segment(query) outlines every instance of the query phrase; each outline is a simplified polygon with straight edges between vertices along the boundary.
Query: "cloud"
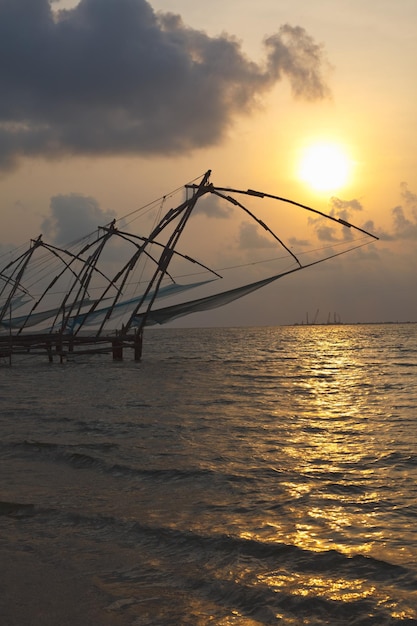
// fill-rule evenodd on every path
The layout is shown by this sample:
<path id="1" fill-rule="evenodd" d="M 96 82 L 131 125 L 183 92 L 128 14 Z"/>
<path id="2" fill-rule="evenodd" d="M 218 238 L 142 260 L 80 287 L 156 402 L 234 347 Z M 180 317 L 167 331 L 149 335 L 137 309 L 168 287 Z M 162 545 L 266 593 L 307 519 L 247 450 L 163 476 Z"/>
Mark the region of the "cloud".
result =
<path id="1" fill-rule="evenodd" d="M 323 242 L 335 243 L 352 239 L 352 233 L 350 229 L 346 227 L 336 226 L 330 221 L 326 220 L 320 216 L 319 218 L 310 218 L 309 221 L 314 226 L 316 234 L 319 240 Z M 358 212 L 363 210 L 362 204 L 357 199 L 345 200 L 335 197 L 330 198 L 330 209 L 328 214 L 332 217 L 346 221 L 350 223 L 355 223 L 355 220 L 351 220 L 351 213 L 355 211 Z"/>
<path id="2" fill-rule="evenodd" d="M 281 27 L 278 33 L 266 39 L 265 44 L 269 51 L 268 62 L 270 74 L 280 79 L 282 74 L 286 74 L 290 82 L 293 94 L 297 98 L 302 98 L 313 101 L 322 98 L 329 97 L 330 93 L 328 88 L 323 79 L 322 68 L 328 66 L 324 58 L 322 46 L 314 42 L 314 41 L 301 26 L 293 27 L 287 24 Z"/>
<path id="3" fill-rule="evenodd" d="M 392 225 L 389 231 L 378 229 L 375 230 L 372 222 L 370 222 L 369 230 L 376 233 L 381 240 L 391 242 L 408 240 L 412 241 L 417 239 L 417 195 L 409 190 L 407 183 L 402 182 L 400 186 L 402 203 L 396 206 L 391 209 Z"/>
<path id="4" fill-rule="evenodd" d="M 184 153 L 220 142 L 237 114 L 250 114 L 257 106 L 263 94 L 286 76 L 289 80 L 295 97 L 311 100 L 326 97 L 328 92 L 323 76 L 326 66 L 323 49 L 299 26 L 285 25 L 265 41 L 266 57 L 264 64 L 256 64 L 245 56 L 238 41 L 229 35 L 211 37 L 202 31 L 187 27 L 178 15 L 155 13 L 147 0 L 81 0 L 73 9 L 56 11 L 47 0 L 0 0 L 0 169 L 16 166 L 21 157 L 120 154 L 165 155 Z"/>
<path id="5" fill-rule="evenodd" d="M 98 226 L 103 226 L 110 223 L 114 216 L 113 214 L 102 210 L 97 202 L 94 198 L 73 193 L 68 195 L 60 195 L 52 197 L 50 203 L 51 215 L 45 218 L 41 226 L 43 234 L 51 241 L 58 245 L 67 244 L 95 231 Z"/>
<path id="6" fill-rule="evenodd" d="M 268 238 L 260 234 L 258 226 L 256 224 L 247 222 L 242 222 L 239 233 L 239 247 L 243 249 L 258 248 L 269 248 L 276 247 L 276 242 L 272 238 Z"/>
<path id="7" fill-rule="evenodd" d="M 352 211 L 363 211 L 363 206 L 357 199 L 345 200 L 336 197 L 332 197 L 330 201 L 331 208 L 330 211 L 330 215 L 335 216 L 336 212 L 338 217 L 342 217 L 343 219 L 347 219 Z"/>
<path id="8" fill-rule="evenodd" d="M 231 205 L 217 197 L 212 194 L 208 194 L 199 199 L 193 210 L 193 215 L 197 215 L 199 214 L 204 215 L 209 218 L 220 218 L 224 219 L 230 217 L 232 210 Z"/>
<path id="9" fill-rule="evenodd" d="M 362 224 L 357 224 L 366 231 L 377 235 L 380 240 L 390 242 L 405 240 L 417 240 L 417 195 L 409 190 L 407 183 L 403 182 L 400 186 L 402 203 L 391 209 L 392 227 L 388 230 L 376 226 L 371 219 Z M 308 220 L 314 227 L 317 236 L 320 241 L 334 243 L 351 239 L 353 235 L 352 231 L 345 227 L 342 232 L 339 227 L 335 226 L 321 218 L 312 218 Z M 330 201 L 330 207 L 329 215 L 356 224 L 357 220 L 351 217 L 352 212 L 359 212 L 363 210 L 362 205 L 358 199 L 342 200 L 333 196 Z"/>
<path id="10" fill-rule="evenodd" d="M 311 242 L 307 239 L 299 239 L 296 237 L 290 237 L 288 241 L 289 245 L 294 248 L 299 247 L 306 247 L 311 245 Z"/>
<path id="11" fill-rule="evenodd" d="M 401 196 L 403 201 L 403 205 L 398 205 L 392 209 L 392 213 L 394 224 L 394 239 L 409 239 L 413 240 L 417 239 L 417 195 L 410 191 L 407 184 L 404 181 L 401 185 Z M 407 216 L 411 212 L 411 219 Z"/>

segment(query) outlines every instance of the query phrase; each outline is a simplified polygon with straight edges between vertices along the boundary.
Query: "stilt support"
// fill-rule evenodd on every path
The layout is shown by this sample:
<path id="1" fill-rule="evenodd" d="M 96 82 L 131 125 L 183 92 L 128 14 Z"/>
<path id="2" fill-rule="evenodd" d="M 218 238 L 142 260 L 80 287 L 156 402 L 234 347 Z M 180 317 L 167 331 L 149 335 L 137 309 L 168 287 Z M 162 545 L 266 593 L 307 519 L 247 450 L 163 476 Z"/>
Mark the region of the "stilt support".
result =
<path id="1" fill-rule="evenodd" d="M 123 340 L 119 337 L 118 337 L 112 341 L 112 352 L 113 360 L 120 361 L 124 360 L 123 359 Z"/>
<path id="2" fill-rule="evenodd" d="M 142 356 L 143 334 L 143 329 L 141 328 L 135 332 L 134 347 L 134 360 L 136 361 L 140 361 Z"/>

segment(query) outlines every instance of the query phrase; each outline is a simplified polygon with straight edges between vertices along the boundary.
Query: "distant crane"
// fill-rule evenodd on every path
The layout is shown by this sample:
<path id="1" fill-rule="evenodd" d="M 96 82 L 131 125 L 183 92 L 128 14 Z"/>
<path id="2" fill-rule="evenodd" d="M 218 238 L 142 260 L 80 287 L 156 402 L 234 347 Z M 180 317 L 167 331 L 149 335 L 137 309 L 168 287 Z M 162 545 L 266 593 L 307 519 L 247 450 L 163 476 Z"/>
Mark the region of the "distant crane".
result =
<path id="1" fill-rule="evenodd" d="M 309 320 L 308 310 L 306 313 L 306 325 L 312 325 L 317 323 L 318 313 L 319 315 L 319 309 L 317 309 L 317 310 L 312 321 L 310 323 Z"/>
<path id="2" fill-rule="evenodd" d="M 333 318 L 332 320 L 331 312 L 328 313 L 327 323 L 328 325 L 331 324 L 339 324 L 341 323 L 341 319 L 339 314 L 335 312 L 333 314 Z"/>

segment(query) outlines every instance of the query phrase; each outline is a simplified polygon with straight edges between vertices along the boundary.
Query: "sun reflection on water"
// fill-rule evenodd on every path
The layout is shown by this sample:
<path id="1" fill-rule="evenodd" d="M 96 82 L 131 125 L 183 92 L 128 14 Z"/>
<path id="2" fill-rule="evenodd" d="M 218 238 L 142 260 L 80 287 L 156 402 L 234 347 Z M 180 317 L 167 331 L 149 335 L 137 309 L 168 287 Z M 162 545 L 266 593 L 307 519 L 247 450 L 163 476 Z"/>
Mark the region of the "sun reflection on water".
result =
<path id="1" fill-rule="evenodd" d="M 253 440 L 253 453 L 277 473 L 278 494 L 271 494 L 271 506 L 259 515 L 258 530 L 240 534 L 245 538 L 294 546 L 302 551 L 324 555 L 334 552 L 345 557 L 347 564 L 360 555 L 372 563 L 414 563 L 413 532 L 405 523 L 397 530 L 393 522 L 396 513 L 391 494 L 406 489 L 407 473 L 389 460 L 395 457 L 395 439 L 384 425 L 393 410 L 389 403 L 389 390 L 377 354 L 364 357 L 356 335 L 347 329 L 309 329 L 305 330 L 305 346 L 297 351 L 298 359 L 286 361 L 287 375 L 276 390 L 270 389 L 262 399 L 263 411 L 269 410 L 270 419 L 262 423 L 262 436 Z M 374 604 L 396 619 L 416 619 L 417 612 L 410 602 L 403 599 L 399 591 L 394 599 L 388 585 L 372 584 L 372 578 L 337 575 L 319 575 L 313 572 L 287 571 L 285 565 L 280 569 L 258 575 L 258 583 L 267 585 L 278 593 L 283 590 L 299 597 L 318 597 L 347 604 L 373 596 Z M 415 498 L 410 503 L 410 511 L 417 510 L 417 502 Z M 416 490 L 408 485 L 408 493 Z"/>
<path id="2" fill-rule="evenodd" d="M 345 605 L 372 597 L 377 606 L 387 609 L 392 618 L 401 619 L 415 619 L 417 615 L 416 609 L 404 600 L 399 608 L 387 592 L 381 592 L 376 586 L 361 578 L 352 579 L 324 577 L 314 575 L 293 573 L 289 574 L 279 571 L 275 571 L 257 576 L 260 584 L 266 584 L 277 592 L 283 590 L 290 591 L 293 596 L 309 597 L 311 596 L 320 597 L 330 601 L 343 603 Z"/>
<path id="3" fill-rule="evenodd" d="M 374 594 L 376 590 L 375 586 L 371 585 L 365 587 L 366 581 L 360 578 L 351 580 L 347 580 L 343 578 L 332 578 L 322 577 L 315 575 L 306 575 L 295 573 L 288 574 L 278 571 L 260 575 L 258 579 L 260 583 L 265 583 L 272 588 L 277 591 L 284 588 L 290 589 L 292 594 L 305 597 L 313 595 L 336 601 L 351 602 L 358 599 L 362 599 Z"/>

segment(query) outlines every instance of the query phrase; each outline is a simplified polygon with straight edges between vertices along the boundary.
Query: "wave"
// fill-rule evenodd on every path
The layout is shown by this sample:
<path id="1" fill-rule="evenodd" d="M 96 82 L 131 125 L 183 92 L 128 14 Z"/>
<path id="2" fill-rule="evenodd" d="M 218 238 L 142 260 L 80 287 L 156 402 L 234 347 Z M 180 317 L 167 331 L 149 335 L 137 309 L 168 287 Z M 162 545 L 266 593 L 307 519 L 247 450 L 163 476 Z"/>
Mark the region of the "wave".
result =
<path id="1" fill-rule="evenodd" d="M 116 463 L 85 453 L 82 449 L 101 451 L 105 452 L 118 447 L 117 444 L 107 443 L 85 444 L 62 444 L 34 441 L 25 441 L 8 444 L 9 451 L 22 451 L 32 456 L 40 456 L 55 463 L 64 463 L 76 469 L 90 469 L 117 476 L 139 477 L 159 481 L 174 480 L 195 480 L 207 479 L 211 481 L 225 478 L 231 482 L 251 481 L 251 477 L 246 477 L 236 474 L 222 475 L 217 471 L 207 468 L 152 468 L 134 467 L 120 463 Z"/>
<path id="2" fill-rule="evenodd" d="M 77 537 L 89 537 L 100 543 L 104 541 L 125 546 L 131 545 L 137 555 L 136 563 L 102 574 L 102 584 L 111 587 L 127 588 L 133 599 L 129 606 L 135 603 L 135 585 L 137 602 L 142 602 L 148 590 L 162 602 L 165 591 L 170 598 L 171 617 L 174 589 L 190 607 L 199 602 L 210 603 L 212 611 L 219 616 L 228 614 L 254 620 L 260 624 L 275 624 L 282 620 L 286 623 L 316 623 L 337 626 L 415 624 L 412 607 L 412 598 L 417 588 L 417 572 L 409 568 L 361 555 L 349 556 L 335 550 L 315 551 L 284 543 L 268 542 L 229 535 L 211 535 L 164 526 L 151 526 L 111 516 L 90 515 L 56 509 L 44 509 L 35 505 L 0 501 L 0 514 L 11 518 L 32 517 L 31 524 L 35 524 L 37 517 L 43 529 L 47 523 L 49 530 L 64 528 L 66 534 L 73 528 Z M 151 624 L 170 624 L 167 613 L 164 620 L 160 617 Z M 127 605 L 121 602 L 112 608 L 122 610 Z M 396 617 L 394 612 L 402 606 L 402 617 Z"/>
<path id="3" fill-rule="evenodd" d="M 253 539 L 249 539 L 231 535 L 207 535 L 193 531 L 157 526 L 151 526 L 135 521 L 128 521 L 112 516 L 96 516 L 64 511 L 56 508 L 43 508 L 33 503 L 0 502 L 0 516 L 26 516 L 33 517 L 37 515 L 48 516 L 51 521 L 93 528 L 106 527 L 121 538 L 131 537 L 135 539 L 142 538 L 149 545 L 159 546 L 163 544 L 172 551 L 205 553 L 206 555 L 218 553 L 233 559 L 252 558 L 272 567 L 278 563 L 282 567 L 287 567 L 293 571 L 314 573 L 333 572 L 353 579 L 362 576 L 374 582 L 386 582 L 408 590 L 417 590 L 417 571 L 401 565 L 392 563 L 369 556 L 359 554 L 350 556 L 336 550 L 314 551 L 291 544 Z"/>
<path id="4" fill-rule="evenodd" d="M 381 467 L 393 467 L 403 469 L 409 467 L 417 467 L 417 454 L 413 454 L 397 451 L 382 455 L 377 459 L 373 463 L 374 466 Z"/>
<path id="5" fill-rule="evenodd" d="M 35 505 L 31 504 L 20 503 L 12 502 L 0 501 L 0 516 L 20 517 L 31 517 L 36 515 L 36 510 Z"/>

